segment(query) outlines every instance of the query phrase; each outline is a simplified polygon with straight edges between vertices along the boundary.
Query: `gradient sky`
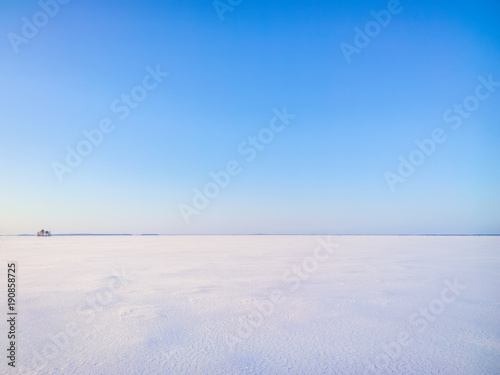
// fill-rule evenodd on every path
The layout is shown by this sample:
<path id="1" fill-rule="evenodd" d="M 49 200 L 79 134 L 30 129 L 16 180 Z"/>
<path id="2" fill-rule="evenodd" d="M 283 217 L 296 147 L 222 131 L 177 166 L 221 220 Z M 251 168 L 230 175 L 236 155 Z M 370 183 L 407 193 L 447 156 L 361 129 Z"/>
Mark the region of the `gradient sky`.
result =
<path id="1" fill-rule="evenodd" d="M 211 0 L 131 1 L 70 0 L 31 38 L 13 48 L 12 33 L 22 37 L 23 19 L 44 23 L 37 1 L 3 2 L 0 6 L 0 164 L 1 171 L 0 234 L 35 233 L 43 227 L 57 233 L 368 233 L 500 233 L 500 87 L 493 89 L 455 130 L 442 114 L 475 93 L 479 76 L 500 82 L 500 3 L 496 1 L 402 1 L 389 23 L 347 62 L 340 43 L 354 44 L 355 26 L 363 30 L 373 18 L 370 12 L 388 9 L 388 1 L 296 1 L 244 0 L 220 18 Z M 223 170 L 231 159 L 238 162 L 242 171 L 186 224 L 178 205 L 192 205 L 193 189 L 203 189 L 211 180 L 209 172 Z M 82 131 L 98 128 L 102 118 L 112 119 L 114 128 L 71 173 L 65 173 L 61 183 L 53 169 L 53 162 L 65 163 L 68 145 L 74 149 L 84 138 Z M 436 128 L 443 128 L 447 138 L 403 181 L 390 190 L 384 173 L 397 173 L 400 155 L 406 158 L 417 148 L 413 140 L 429 138 Z M 273 109 L 285 109 L 296 116 L 251 162 L 237 150 L 240 144 L 266 127 L 274 116 Z M 149 67 L 170 73 L 123 121 L 111 108 L 113 102 L 140 85 Z"/>

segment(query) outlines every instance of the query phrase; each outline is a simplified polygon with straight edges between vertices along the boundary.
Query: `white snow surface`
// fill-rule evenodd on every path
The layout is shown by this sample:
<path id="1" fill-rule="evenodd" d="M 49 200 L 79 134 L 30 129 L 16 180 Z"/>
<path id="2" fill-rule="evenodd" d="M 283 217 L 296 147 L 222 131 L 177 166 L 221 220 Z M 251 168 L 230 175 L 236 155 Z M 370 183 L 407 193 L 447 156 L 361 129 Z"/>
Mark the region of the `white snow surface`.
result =
<path id="1" fill-rule="evenodd" d="M 0 374 L 204 374 L 214 375 L 261 374 L 491 374 L 500 375 L 500 237 L 482 236 L 107 236 L 1 237 L 0 303 L 2 314 Z M 7 262 L 17 263 L 16 368 L 7 366 Z"/>

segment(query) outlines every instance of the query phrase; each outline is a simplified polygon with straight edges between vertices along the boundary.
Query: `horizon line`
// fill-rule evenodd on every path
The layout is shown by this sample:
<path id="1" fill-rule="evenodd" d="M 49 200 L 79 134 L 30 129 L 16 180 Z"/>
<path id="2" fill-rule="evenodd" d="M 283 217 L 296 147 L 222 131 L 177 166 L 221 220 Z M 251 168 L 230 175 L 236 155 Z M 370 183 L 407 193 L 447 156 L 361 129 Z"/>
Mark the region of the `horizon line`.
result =
<path id="1" fill-rule="evenodd" d="M 474 234 L 460 233 L 423 233 L 419 234 L 403 233 L 373 233 L 369 234 L 365 233 L 294 233 L 218 233 L 196 233 L 192 234 L 174 233 L 167 234 L 153 233 L 144 233 L 140 234 L 128 233 L 63 233 L 61 234 L 52 234 L 51 237 L 56 236 L 215 236 L 230 236 L 234 235 L 245 236 L 245 235 L 250 236 L 264 235 L 273 236 L 288 236 L 292 235 L 303 236 L 310 235 L 317 236 L 322 235 L 345 236 L 500 236 L 500 234 L 496 234 L 478 233 Z M 0 234 L 0 236 L 21 236 L 30 237 L 28 236 L 38 237 L 36 234 Z"/>

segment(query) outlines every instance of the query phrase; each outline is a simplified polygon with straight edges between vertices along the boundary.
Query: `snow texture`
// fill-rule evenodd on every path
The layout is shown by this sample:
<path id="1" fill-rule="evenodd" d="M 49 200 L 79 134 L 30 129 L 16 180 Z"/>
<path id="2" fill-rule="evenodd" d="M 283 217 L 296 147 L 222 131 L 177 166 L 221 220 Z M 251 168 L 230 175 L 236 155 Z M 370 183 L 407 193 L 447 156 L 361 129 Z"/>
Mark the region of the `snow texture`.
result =
<path id="1" fill-rule="evenodd" d="M 2 237 L 0 241 L 1 267 L 0 276 L 6 280 L 7 262 L 17 262 L 18 332 L 16 369 L 7 366 L 7 359 L 2 354 L 0 374 L 207 374 L 211 375 L 264 374 L 491 374 L 500 375 L 500 238 L 491 236 L 225 236 L 61 236 L 57 237 Z M 0 300 L 7 310 L 5 281 L 0 287 Z M 0 339 L 2 349 L 7 346 L 6 333 Z M 7 324 L 4 320 L 2 331 L 7 332 Z"/>

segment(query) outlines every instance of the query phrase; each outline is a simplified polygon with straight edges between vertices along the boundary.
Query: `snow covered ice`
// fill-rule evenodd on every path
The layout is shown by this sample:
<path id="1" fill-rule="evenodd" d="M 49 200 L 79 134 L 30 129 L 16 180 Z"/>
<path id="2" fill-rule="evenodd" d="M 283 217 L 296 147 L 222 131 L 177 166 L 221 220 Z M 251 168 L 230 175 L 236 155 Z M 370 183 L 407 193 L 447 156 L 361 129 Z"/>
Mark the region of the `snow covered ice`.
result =
<path id="1" fill-rule="evenodd" d="M 97 236 L 3 237 L 0 241 L 4 280 L 7 262 L 17 261 L 18 323 L 19 336 L 16 369 L 8 368 L 3 357 L 0 372 L 6 374 L 302 374 L 500 374 L 500 237 L 488 236 L 201 236 Z M 0 288 L 2 302 L 7 296 L 5 288 Z"/>

